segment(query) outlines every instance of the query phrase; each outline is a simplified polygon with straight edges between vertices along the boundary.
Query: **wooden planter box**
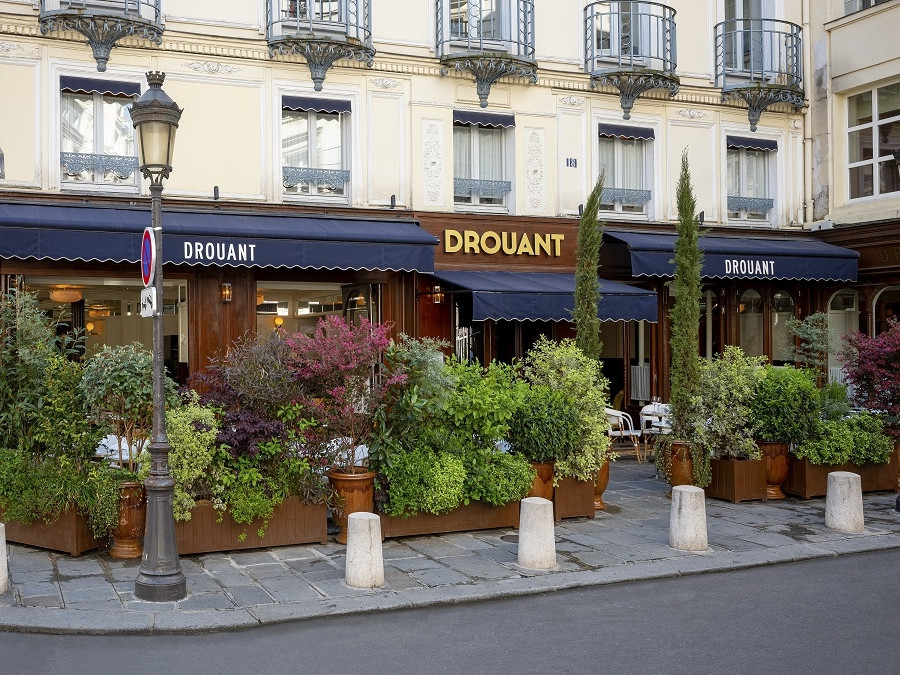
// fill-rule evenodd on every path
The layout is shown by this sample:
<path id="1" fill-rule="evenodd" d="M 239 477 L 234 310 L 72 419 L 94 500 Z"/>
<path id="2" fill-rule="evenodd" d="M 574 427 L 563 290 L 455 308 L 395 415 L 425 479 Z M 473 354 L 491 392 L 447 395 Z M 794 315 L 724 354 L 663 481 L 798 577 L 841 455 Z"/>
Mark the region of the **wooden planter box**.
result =
<path id="1" fill-rule="evenodd" d="M 40 520 L 26 525 L 4 520 L 4 514 L 0 510 L 0 522 L 4 522 L 7 541 L 66 553 L 76 558 L 83 553 L 97 548 L 108 543 L 108 539 L 98 539 L 94 537 L 84 518 L 72 507 L 61 513 L 56 520 L 48 524 Z"/>
<path id="2" fill-rule="evenodd" d="M 383 538 L 403 537 L 442 533 L 511 527 L 517 528 L 519 523 L 519 502 L 511 502 L 502 506 L 496 506 L 476 501 L 472 501 L 467 505 L 462 505 L 447 513 L 438 515 L 426 513 L 421 513 L 407 518 L 380 514 Z"/>
<path id="3" fill-rule="evenodd" d="M 259 521 L 247 525 L 235 523 L 229 513 L 225 512 L 221 522 L 217 522 L 220 514 L 207 499 L 199 501 L 192 511 L 190 520 L 183 522 L 175 521 L 175 533 L 178 553 L 182 555 L 314 543 L 327 543 L 327 509 L 324 504 L 306 505 L 296 497 L 290 497 L 274 509 L 263 537 L 258 536 Z M 246 537 L 242 542 L 239 536 L 246 532 Z"/>
<path id="4" fill-rule="evenodd" d="M 594 497 L 594 483 L 590 481 L 581 481 L 571 477 L 561 478 L 554 492 L 554 515 L 556 520 L 575 517 L 583 517 L 594 518 L 595 514 Z"/>
<path id="5" fill-rule="evenodd" d="M 766 498 L 766 469 L 764 460 L 711 459 L 711 483 L 705 490 L 706 496 L 728 500 L 734 503 L 751 500 L 762 500 Z"/>
<path id="6" fill-rule="evenodd" d="M 896 446 L 888 463 L 859 465 L 848 463 L 837 465 L 813 465 L 806 459 L 800 459 L 790 456 L 788 466 L 788 477 L 781 489 L 786 493 L 806 499 L 827 495 L 827 474 L 834 471 L 849 471 L 860 475 L 862 492 L 891 491 L 898 492 L 898 450 Z"/>

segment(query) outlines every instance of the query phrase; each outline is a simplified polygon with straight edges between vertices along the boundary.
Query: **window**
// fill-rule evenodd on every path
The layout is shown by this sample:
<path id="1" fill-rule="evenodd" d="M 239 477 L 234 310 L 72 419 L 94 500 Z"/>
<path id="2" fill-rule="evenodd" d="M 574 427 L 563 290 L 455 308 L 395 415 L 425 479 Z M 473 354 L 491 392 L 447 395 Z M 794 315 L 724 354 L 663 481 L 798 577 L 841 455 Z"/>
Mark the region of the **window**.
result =
<path id="1" fill-rule="evenodd" d="M 740 346 L 746 356 L 764 356 L 763 339 L 763 306 L 762 297 L 756 290 L 747 290 L 742 294 L 738 307 L 738 317 Z"/>
<path id="2" fill-rule="evenodd" d="M 788 319 L 795 316 L 795 302 L 789 292 L 779 290 L 774 293 L 772 300 L 772 311 L 771 315 L 772 329 L 772 364 L 777 365 L 783 365 L 793 361 L 793 338 L 787 327 Z"/>
<path id="3" fill-rule="evenodd" d="M 601 124 L 598 149 L 599 170 L 605 173 L 605 181 L 599 209 L 614 212 L 644 214 L 652 192 L 646 188 L 646 168 L 648 163 L 646 157 L 650 142 L 654 137 L 653 130 Z"/>
<path id="4" fill-rule="evenodd" d="M 848 97 L 848 149 L 849 195 L 851 199 L 877 196 L 900 191 L 900 179 L 892 153 L 900 147 L 900 82 Z"/>
<path id="5" fill-rule="evenodd" d="M 843 338 L 851 333 L 860 329 L 859 295 L 856 290 L 847 288 L 839 291 L 833 295 L 829 303 L 828 314 L 828 329 L 834 336 L 829 345 L 828 361 L 829 373 L 829 381 L 845 382 L 839 350 L 844 344 Z"/>
<path id="6" fill-rule="evenodd" d="M 489 42 L 493 41 L 498 42 L 506 39 L 503 22 L 503 6 L 507 0 L 449 0 L 449 20 L 451 41 L 457 42 L 480 41 Z"/>
<path id="7" fill-rule="evenodd" d="M 284 96 L 283 100 L 282 123 L 282 176 L 285 193 L 301 195 L 327 195 L 344 198 L 347 194 L 351 171 L 345 168 L 347 164 L 344 121 L 350 111 L 350 102 Z"/>
<path id="8" fill-rule="evenodd" d="M 506 196 L 511 191 L 511 182 L 504 179 L 505 174 L 506 128 L 514 126 L 514 116 L 462 111 L 455 111 L 453 133 L 454 171 L 454 203 L 487 206 L 501 206 L 505 204 Z"/>
<path id="9" fill-rule="evenodd" d="M 727 202 L 728 218 L 737 220 L 766 221 L 775 202 L 770 196 L 770 168 L 772 153 L 777 150 L 777 142 L 760 139 L 747 139 L 729 136 L 726 140 L 727 150 Z"/>
<path id="10" fill-rule="evenodd" d="M 61 77 L 61 127 L 60 156 L 62 179 L 63 183 L 84 183 L 137 186 L 138 177 L 133 125 L 130 116 L 130 108 L 140 91 L 138 84 L 89 80 L 85 78 Z"/>
<path id="11" fill-rule="evenodd" d="M 622 56 L 643 56 L 642 43 L 650 36 L 642 33 L 640 16 L 642 3 L 623 1 L 608 3 L 607 7 L 597 10 L 596 20 L 596 54 L 599 59 L 608 59 L 617 60 Z M 644 33 L 649 29 L 649 23 L 645 18 Z M 644 13 L 648 12 L 645 7 Z"/>
<path id="12" fill-rule="evenodd" d="M 733 71 L 759 71 L 761 66 L 763 38 L 760 21 L 763 17 L 763 0 L 725 0 L 725 20 L 734 22 L 735 32 L 726 39 L 724 46 L 725 52 L 724 56 L 726 68 Z"/>
<path id="13" fill-rule="evenodd" d="M 887 2 L 889 0 L 844 0 L 845 14 L 849 14 L 860 10 L 865 9 Z"/>

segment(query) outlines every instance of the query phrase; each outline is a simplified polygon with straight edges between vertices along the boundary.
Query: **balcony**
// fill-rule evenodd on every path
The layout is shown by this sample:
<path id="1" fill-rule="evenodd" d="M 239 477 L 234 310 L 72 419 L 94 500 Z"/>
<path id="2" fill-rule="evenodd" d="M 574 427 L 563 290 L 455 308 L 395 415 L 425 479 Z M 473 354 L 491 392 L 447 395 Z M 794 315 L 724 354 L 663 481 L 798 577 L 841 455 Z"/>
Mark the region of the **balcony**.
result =
<path id="1" fill-rule="evenodd" d="M 744 100 L 747 104 L 751 132 L 755 131 L 762 111 L 772 105 L 780 103 L 791 104 L 796 111 L 803 107 L 801 30 L 798 25 L 784 21 L 767 19 L 735 19 L 716 24 L 715 32 L 716 85 L 722 88 L 722 101 L 732 98 Z"/>
<path id="2" fill-rule="evenodd" d="M 591 86 L 613 86 L 619 93 L 624 119 L 628 120 L 635 101 L 642 94 L 653 89 L 666 89 L 672 97 L 679 91 L 680 83 L 676 73 L 676 41 L 675 10 L 667 6 L 651 2 L 636 2 L 612 0 L 588 3 L 584 9 L 585 53 L 585 71 L 591 75 Z"/>
<path id="3" fill-rule="evenodd" d="M 282 166 L 282 173 L 283 186 L 288 189 L 293 188 L 300 188 L 300 192 L 343 195 L 345 191 L 345 186 L 350 180 L 350 171 L 339 169 L 326 169 L 310 167 L 300 167 Z"/>
<path id="4" fill-rule="evenodd" d="M 66 177 L 77 178 L 85 178 L 92 182 L 134 182 L 135 172 L 138 168 L 138 158 L 134 156 L 128 156 L 65 152 L 61 152 L 60 159 L 62 172 Z"/>
<path id="5" fill-rule="evenodd" d="M 266 34 L 270 56 L 293 54 L 302 56 L 308 65 L 315 90 L 321 92 L 327 71 L 338 59 L 361 61 L 371 68 L 375 52 L 372 43 L 370 0 L 266 0 Z"/>
<path id="6" fill-rule="evenodd" d="M 123 37 L 140 37 L 158 45 L 162 43 L 163 24 L 159 0 L 40 0 L 39 17 L 41 34 L 45 35 L 51 32 L 76 31 L 85 36 L 93 52 L 98 71 L 105 72 L 112 47 Z"/>
<path id="7" fill-rule="evenodd" d="M 491 87 L 500 77 L 515 77 L 526 78 L 532 83 L 537 83 L 534 35 L 534 0 L 436 0 L 437 17 L 436 26 L 436 54 L 443 66 L 442 75 L 446 75 L 451 69 L 470 72 L 475 77 L 476 91 L 482 108 L 487 107 Z"/>

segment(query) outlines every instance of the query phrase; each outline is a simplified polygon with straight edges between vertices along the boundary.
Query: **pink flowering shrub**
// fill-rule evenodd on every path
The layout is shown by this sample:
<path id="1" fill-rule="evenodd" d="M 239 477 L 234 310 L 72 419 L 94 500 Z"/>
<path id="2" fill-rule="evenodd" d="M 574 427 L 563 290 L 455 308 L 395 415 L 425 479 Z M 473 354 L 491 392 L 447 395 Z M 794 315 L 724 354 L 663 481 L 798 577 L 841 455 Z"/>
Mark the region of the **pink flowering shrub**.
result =
<path id="1" fill-rule="evenodd" d="M 340 317 L 331 315 L 321 319 L 312 335 L 301 333 L 285 336 L 285 342 L 290 351 L 288 365 L 303 395 L 300 403 L 316 421 L 323 450 L 330 458 L 332 466 L 348 469 L 356 464 L 356 450 L 359 445 L 368 443 L 373 431 L 373 412 L 378 406 L 388 382 L 376 382 L 376 373 L 382 352 L 389 344 L 390 324 L 373 324 L 363 318 L 358 324 L 348 323 Z"/>
<path id="2" fill-rule="evenodd" d="M 900 440 L 900 323 L 893 319 L 887 330 L 872 338 L 858 331 L 845 337 L 845 345 L 841 353 L 845 363 L 844 367 L 848 380 L 855 388 L 855 399 L 858 404 L 865 408 L 883 414 L 886 432 L 896 440 Z"/>

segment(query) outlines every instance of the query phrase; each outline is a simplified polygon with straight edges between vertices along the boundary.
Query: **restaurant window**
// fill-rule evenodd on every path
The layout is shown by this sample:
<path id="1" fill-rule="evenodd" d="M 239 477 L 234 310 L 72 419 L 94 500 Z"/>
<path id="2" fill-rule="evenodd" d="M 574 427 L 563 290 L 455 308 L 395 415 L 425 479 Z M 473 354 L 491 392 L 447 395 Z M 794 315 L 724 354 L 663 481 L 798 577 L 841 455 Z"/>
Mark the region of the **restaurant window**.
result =
<path id="1" fill-rule="evenodd" d="M 347 148 L 348 121 L 351 108 L 349 101 L 284 96 L 282 100 L 282 178 L 284 193 L 288 195 L 307 195 L 336 197 L 341 201 L 346 201 L 350 182 L 349 155 Z"/>
<path id="2" fill-rule="evenodd" d="M 136 188 L 138 184 L 138 162 L 134 139 L 134 130 L 129 111 L 140 91 L 139 84 L 64 76 L 60 78 L 61 102 L 60 131 L 60 164 L 63 184 L 119 185 Z"/>
<path id="3" fill-rule="evenodd" d="M 846 382 L 839 353 L 844 344 L 844 337 L 859 329 L 859 294 L 856 290 L 847 288 L 839 291 L 832 296 L 828 308 L 828 330 L 834 338 L 830 341 L 828 359 L 829 381 Z"/>
<path id="4" fill-rule="evenodd" d="M 764 356 L 763 329 L 763 304 L 762 297 L 756 290 L 747 290 L 742 294 L 738 306 L 738 315 L 740 346 L 746 356 Z"/>
<path id="5" fill-rule="evenodd" d="M 900 146 L 900 81 L 892 84 L 851 96 L 847 98 L 848 152 L 848 175 L 850 200 L 900 192 L 900 180 L 893 154 Z"/>
<path id="6" fill-rule="evenodd" d="M 795 316 L 795 302 L 791 295 L 785 291 L 779 290 L 774 293 L 772 301 L 772 311 L 771 315 L 773 347 L 772 362 L 776 365 L 782 365 L 793 361 L 792 355 L 794 351 L 792 342 L 793 338 L 787 327 L 788 319 Z"/>

